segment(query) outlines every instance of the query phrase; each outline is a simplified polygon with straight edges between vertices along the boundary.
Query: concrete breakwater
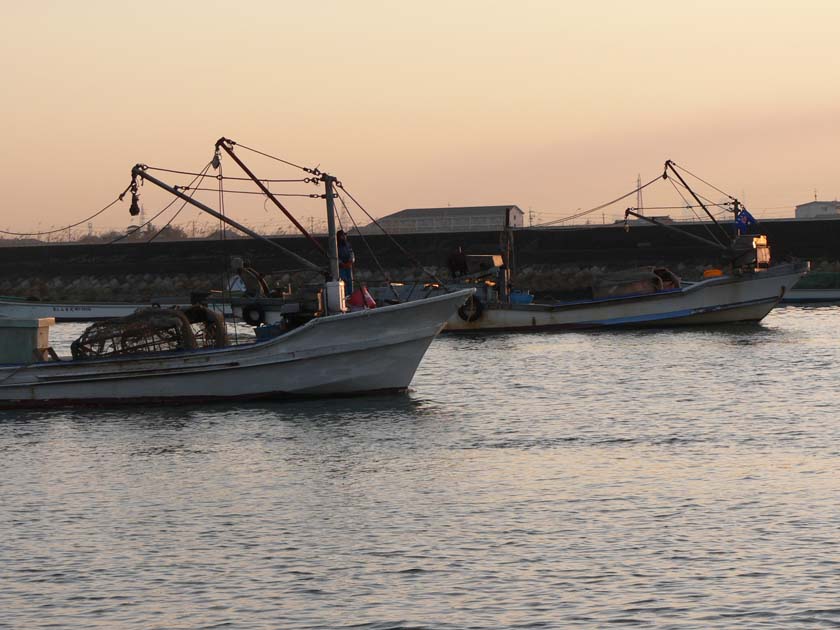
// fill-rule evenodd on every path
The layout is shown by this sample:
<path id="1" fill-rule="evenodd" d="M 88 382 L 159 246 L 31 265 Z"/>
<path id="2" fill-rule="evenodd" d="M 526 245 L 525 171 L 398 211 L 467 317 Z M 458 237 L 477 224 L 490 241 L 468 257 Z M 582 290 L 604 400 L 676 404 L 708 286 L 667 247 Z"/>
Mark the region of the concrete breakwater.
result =
<path id="1" fill-rule="evenodd" d="M 224 284 L 220 274 L 133 274 L 62 276 L 8 277 L 0 280 L 0 295 L 48 301 L 100 302 L 105 301 L 152 303 L 158 298 L 171 297 L 188 297 L 193 293 L 220 289 Z M 572 292 L 585 290 L 597 276 L 610 271 L 607 267 L 587 267 L 566 266 L 557 268 L 526 267 L 513 277 L 514 287 L 539 292 Z M 271 288 L 282 288 L 290 285 L 295 286 L 318 281 L 317 274 L 268 274 L 266 278 Z M 424 284 L 432 281 L 429 275 L 409 269 L 394 269 L 388 275 L 399 282 Z M 384 282 L 381 272 L 357 268 L 355 275 L 356 282 L 377 285 Z M 446 268 L 426 268 L 445 283 L 451 280 Z M 702 268 L 688 268 L 684 266 L 680 271 L 686 278 L 700 276 Z"/>
<path id="2" fill-rule="evenodd" d="M 248 259 L 254 267 L 269 275 L 273 284 L 280 286 L 318 281 L 318 273 L 300 271 L 300 262 L 263 243 L 246 238 L 222 242 L 202 240 L 104 245 L 52 245 L 0 248 L 0 294 L 49 300 L 146 302 L 157 297 L 189 296 L 192 292 L 222 288 L 225 263 L 232 255 Z M 698 279 L 704 270 L 720 263 L 720 251 L 661 228 L 633 226 L 629 231 L 610 225 L 550 230 L 525 229 L 514 231 L 514 286 L 535 291 L 578 291 L 590 285 L 593 277 L 610 271 L 653 265 L 667 266 L 684 279 Z M 356 278 L 363 282 L 382 282 L 383 270 L 392 280 L 427 281 L 429 277 L 413 263 L 419 263 L 445 281 L 448 277 L 445 260 L 458 245 L 468 254 L 499 253 L 501 240 L 500 232 L 402 234 L 393 239 L 383 236 L 352 237 L 357 259 Z M 769 235 L 775 260 L 793 257 L 811 260 L 815 270 L 839 272 L 840 264 L 840 220 L 763 222 L 760 231 Z M 317 261 L 315 246 L 299 236 L 274 239 L 297 254 Z M 707 235 L 708 225 L 690 225 L 685 228 L 697 235 Z"/>
<path id="3" fill-rule="evenodd" d="M 188 297 L 193 293 L 217 290 L 224 286 L 221 273 L 178 273 L 174 274 L 134 274 L 8 276 L 0 279 L 0 295 L 42 300 L 85 302 L 104 301 L 151 303 L 157 298 L 174 297 Z M 622 269 L 617 266 L 582 266 L 572 265 L 552 266 L 536 265 L 521 268 L 512 278 L 514 287 L 540 294 L 584 293 L 598 276 Z M 316 273 L 269 273 L 266 278 L 272 288 L 283 288 L 290 285 L 298 286 L 319 281 Z M 429 275 L 415 269 L 403 268 L 390 270 L 389 277 L 396 281 L 423 284 L 431 281 Z M 685 280 L 698 280 L 711 265 L 696 265 L 678 264 L 669 268 Z M 355 275 L 356 281 L 376 286 L 383 283 L 383 275 L 377 270 L 358 268 Z M 815 270 L 840 273 L 840 263 L 823 263 L 815 265 Z M 445 267 L 427 269 L 445 282 L 452 280 Z"/>

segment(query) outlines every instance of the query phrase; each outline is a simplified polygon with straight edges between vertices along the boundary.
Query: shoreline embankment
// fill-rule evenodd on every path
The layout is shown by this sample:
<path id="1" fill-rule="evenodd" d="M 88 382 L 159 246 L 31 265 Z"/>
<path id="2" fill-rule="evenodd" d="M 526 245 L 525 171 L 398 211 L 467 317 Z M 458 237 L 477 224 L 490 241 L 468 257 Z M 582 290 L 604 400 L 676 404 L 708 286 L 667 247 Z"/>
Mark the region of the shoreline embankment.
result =
<path id="1" fill-rule="evenodd" d="M 278 250 L 251 238 L 222 241 L 200 240 L 102 245 L 60 244 L 12 247 L 0 247 L 0 295 L 46 300 L 113 301 L 145 302 L 156 297 L 181 296 L 223 287 L 226 263 L 234 256 L 246 259 L 278 286 L 318 281 L 318 274 L 300 269 L 300 262 Z M 666 266 L 688 281 L 699 277 L 703 270 L 720 264 L 720 251 L 660 227 L 635 225 L 627 232 L 621 224 L 558 229 L 522 229 L 514 231 L 513 280 L 516 287 L 538 291 L 573 291 L 589 284 L 593 276 L 610 271 L 649 266 Z M 394 281 L 427 281 L 430 277 L 420 266 L 444 280 L 449 278 L 445 260 L 459 245 L 468 254 L 499 254 L 504 235 L 497 232 L 352 236 L 357 259 L 356 276 L 360 282 L 380 283 L 386 275 Z M 768 235 L 774 259 L 810 259 L 814 270 L 840 272 L 840 219 L 769 221 L 759 224 L 760 232 Z M 297 254 L 319 262 L 317 249 L 302 236 L 273 239 Z M 680 225 L 695 235 L 708 237 L 709 224 Z"/>

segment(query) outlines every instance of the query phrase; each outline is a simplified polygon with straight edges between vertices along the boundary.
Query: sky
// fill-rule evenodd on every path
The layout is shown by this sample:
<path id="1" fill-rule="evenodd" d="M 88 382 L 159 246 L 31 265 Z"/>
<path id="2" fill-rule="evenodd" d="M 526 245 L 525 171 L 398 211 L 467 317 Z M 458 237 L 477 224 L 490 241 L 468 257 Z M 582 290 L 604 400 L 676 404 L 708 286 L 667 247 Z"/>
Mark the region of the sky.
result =
<path id="1" fill-rule="evenodd" d="M 0 0 L 0 66 L 2 73 L 0 179 L 0 230 L 41 231 L 81 221 L 114 200 L 127 184 L 135 163 L 195 172 L 211 160 L 215 141 L 222 136 L 300 165 L 317 166 L 336 175 L 374 217 L 411 207 L 517 204 L 538 224 L 605 203 L 657 175 L 669 158 L 745 202 L 757 216 L 791 216 L 794 204 L 840 197 L 840 40 L 840 3 L 835 0 L 666 2 L 657 0 L 582 2 L 519 0 L 388 2 L 361 0 L 214 2 Z M 253 196 L 225 195 L 225 210 L 240 222 L 265 230 L 289 221 Z M 238 152 L 260 177 L 293 178 L 305 175 L 278 162 Z M 324 220 L 321 200 L 291 197 L 284 202 L 303 222 Z M 93 222 L 96 229 L 129 225 L 128 202 L 114 206 Z M 163 208 L 170 198 L 146 185 L 141 199 L 147 216 Z M 644 192 L 646 205 L 681 203 L 666 184 Z M 595 221 L 617 219 L 632 199 L 591 217 Z M 209 220 L 187 208 L 175 224 Z M 184 185 L 192 178 L 167 174 L 168 183 Z M 223 165 L 225 175 L 239 174 L 228 158 Z M 218 194 L 197 193 L 216 208 Z M 314 189 L 289 187 L 288 192 L 308 194 Z"/>

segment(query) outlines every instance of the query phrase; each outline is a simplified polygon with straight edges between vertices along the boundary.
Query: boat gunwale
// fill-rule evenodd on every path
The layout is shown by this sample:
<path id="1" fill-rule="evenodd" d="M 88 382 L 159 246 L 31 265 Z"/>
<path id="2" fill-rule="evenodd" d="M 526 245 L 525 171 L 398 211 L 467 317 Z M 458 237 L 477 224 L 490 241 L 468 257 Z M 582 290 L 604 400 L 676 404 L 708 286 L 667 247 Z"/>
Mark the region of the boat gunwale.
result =
<path id="1" fill-rule="evenodd" d="M 462 295 L 464 299 L 475 292 L 473 287 L 423 299 L 356 311 L 352 311 L 314 318 L 302 325 L 277 337 L 218 348 L 203 348 L 143 354 L 129 354 L 87 359 L 64 359 L 57 361 L 39 361 L 28 364 L 12 363 L 0 364 L 0 370 L 52 369 L 59 369 L 77 365 L 100 366 L 114 363 L 159 361 L 165 359 L 200 357 L 211 359 L 216 356 L 222 356 L 227 353 L 248 354 L 269 349 L 273 346 L 280 345 L 289 339 L 306 333 L 317 327 L 341 320 L 375 317 L 393 313 L 394 311 L 415 309 L 433 302 L 445 302 Z M 312 350 L 296 350 L 289 353 L 308 353 Z M 0 387 L 5 386 L 0 381 Z M 443 320 L 441 327 L 446 324 Z"/>
<path id="2" fill-rule="evenodd" d="M 681 323 L 667 324 L 666 320 L 678 318 L 685 318 L 765 304 L 771 305 L 771 308 L 779 302 L 779 297 L 755 299 L 743 302 L 673 311 L 652 317 L 645 315 L 643 319 L 625 318 L 616 318 L 604 320 L 591 320 L 583 322 L 512 326 L 445 328 L 444 333 L 448 335 L 510 333 L 535 333 L 570 330 L 583 330 L 649 328 L 665 328 L 685 326 Z M 736 320 L 742 322 L 760 321 L 754 319 Z M 616 323 L 615 319 L 627 319 Z"/>
<path id="3" fill-rule="evenodd" d="M 648 293 L 633 293 L 602 298 L 594 298 L 590 300 L 571 300 L 567 302 L 533 302 L 529 304 L 504 304 L 497 302 L 492 302 L 485 304 L 485 308 L 496 310 L 551 312 L 560 310 L 582 308 L 604 304 L 613 304 L 624 302 L 644 301 L 686 295 L 713 286 L 723 286 L 728 284 L 757 281 L 787 275 L 797 275 L 801 276 L 807 273 L 807 266 L 790 264 L 789 269 L 787 264 L 749 274 L 719 276 L 695 282 L 687 282 L 681 287 Z"/>

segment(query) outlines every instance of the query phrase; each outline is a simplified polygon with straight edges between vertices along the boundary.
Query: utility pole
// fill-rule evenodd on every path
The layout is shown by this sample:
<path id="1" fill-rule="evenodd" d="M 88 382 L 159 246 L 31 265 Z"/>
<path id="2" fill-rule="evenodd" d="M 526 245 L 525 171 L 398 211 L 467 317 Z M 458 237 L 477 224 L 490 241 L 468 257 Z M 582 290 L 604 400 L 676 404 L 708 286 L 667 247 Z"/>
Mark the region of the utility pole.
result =
<path id="1" fill-rule="evenodd" d="M 636 204 L 637 210 L 641 215 L 644 215 L 643 206 L 643 202 L 641 186 L 642 186 L 640 174 L 637 174 L 637 200 Z"/>

